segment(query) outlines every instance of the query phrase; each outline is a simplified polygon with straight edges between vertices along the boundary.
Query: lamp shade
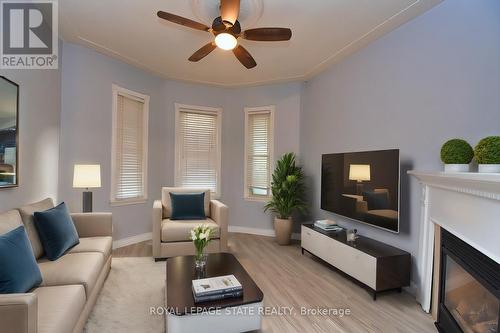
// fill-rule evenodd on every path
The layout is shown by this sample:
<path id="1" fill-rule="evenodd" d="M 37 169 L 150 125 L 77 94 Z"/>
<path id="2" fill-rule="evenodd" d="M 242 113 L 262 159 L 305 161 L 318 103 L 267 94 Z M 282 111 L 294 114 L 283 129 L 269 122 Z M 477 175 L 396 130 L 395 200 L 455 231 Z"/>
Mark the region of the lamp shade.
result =
<path id="1" fill-rule="evenodd" d="M 77 163 L 74 168 L 73 188 L 97 188 L 101 187 L 101 178 L 100 165 L 78 165 Z"/>
<path id="2" fill-rule="evenodd" d="M 362 181 L 370 181 L 370 165 L 368 164 L 350 164 L 349 173 L 349 180 Z"/>

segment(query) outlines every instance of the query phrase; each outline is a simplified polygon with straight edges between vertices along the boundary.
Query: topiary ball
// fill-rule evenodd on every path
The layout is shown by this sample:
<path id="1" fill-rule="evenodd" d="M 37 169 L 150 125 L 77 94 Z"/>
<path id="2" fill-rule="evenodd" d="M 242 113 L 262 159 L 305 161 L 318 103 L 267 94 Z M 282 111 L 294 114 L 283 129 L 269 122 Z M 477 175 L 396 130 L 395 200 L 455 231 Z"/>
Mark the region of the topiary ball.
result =
<path id="1" fill-rule="evenodd" d="M 443 144 L 440 155 L 443 163 L 448 164 L 469 164 L 472 160 L 474 156 L 474 151 L 470 144 L 464 140 L 460 139 L 452 139 Z"/>
<path id="2" fill-rule="evenodd" d="M 474 151 L 476 159 L 479 164 L 500 164 L 500 136 L 490 136 L 480 140 L 476 146 Z"/>

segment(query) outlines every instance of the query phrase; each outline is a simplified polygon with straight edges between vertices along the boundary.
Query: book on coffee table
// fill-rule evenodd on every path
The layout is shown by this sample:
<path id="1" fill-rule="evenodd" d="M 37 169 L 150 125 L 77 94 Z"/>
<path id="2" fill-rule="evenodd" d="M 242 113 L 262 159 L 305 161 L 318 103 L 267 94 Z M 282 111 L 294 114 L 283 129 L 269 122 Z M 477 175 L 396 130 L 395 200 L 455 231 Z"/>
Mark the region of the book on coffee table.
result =
<path id="1" fill-rule="evenodd" d="M 234 275 L 224 275 L 226 276 L 221 276 L 202 279 L 192 280 L 192 285 L 193 295 L 196 301 L 202 301 L 222 299 L 232 297 L 241 297 L 243 288 L 241 284 Z"/>
<path id="2" fill-rule="evenodd" d="M 203 296 L 198 297 L 195 295 L 193 295 L 196 304 L 197 303 L 211 301 L 213 301 L 230 298 L 235 298 L 243 296 L 243 292 L 244 291 L 240 290 L 238 291 L 223 293 L 214 294 Z"/>

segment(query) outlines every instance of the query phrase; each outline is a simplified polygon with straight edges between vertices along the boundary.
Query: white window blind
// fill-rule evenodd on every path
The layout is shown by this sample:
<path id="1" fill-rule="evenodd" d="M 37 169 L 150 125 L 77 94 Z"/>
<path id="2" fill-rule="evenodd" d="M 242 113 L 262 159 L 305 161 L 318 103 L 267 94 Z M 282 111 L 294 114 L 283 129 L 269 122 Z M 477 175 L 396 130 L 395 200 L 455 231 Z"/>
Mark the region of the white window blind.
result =
<path id="1" fill-rule="evenodd" d="M 210 189 L 215 196 L 219 196 L 220 180 L 220 165 L 221 161 L 220 146 L 220 116 L 221 110 L 217 109 L 176 104 L 176 116 L 177 120 L 176 127 L 176 186 L 191 188 L 203 188 Z"/>
<path id="2" fill-rule="evenodd" d="M 246 170 L 245 175 L 245 196 L 248 198 L 258 198 L 267 199 L 270 195 L 271 172 L 273 156 L 273 115 L 274 107 L 264 107 L 260 108 L 249 108 L 245 109 L 246 118 L 245 159 Z"/>
<path id="3" fill-rule="evenodd" d="M 113 145 L 112 168 L 112 187 L 111 200 L 116 203 L 143 200 L 147 198 L 146 184 L 147 166 L 148 111 L 149 97 L 115 86 L 113 87 L 114 103 L 113 126 Z"/>

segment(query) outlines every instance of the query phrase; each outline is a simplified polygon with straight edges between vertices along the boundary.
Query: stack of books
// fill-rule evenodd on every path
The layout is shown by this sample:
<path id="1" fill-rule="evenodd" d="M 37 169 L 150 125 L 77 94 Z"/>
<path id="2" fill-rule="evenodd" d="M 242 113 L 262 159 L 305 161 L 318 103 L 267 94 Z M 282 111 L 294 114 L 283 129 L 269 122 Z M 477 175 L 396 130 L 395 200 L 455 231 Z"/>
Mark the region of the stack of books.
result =
<path id="1" fill-rule="evenodd" d="M 192 282 L 192 286 L 193 296 L 196 303 L 201 302 L 212 301 L 229 298 L 241 297 L 243 294 L 243 287 L 234 275 L 223 276 L 194 280 Z"/>
<path id="2" fill-rule="evenodd" d="M 337 231 L 344 230 L 336 224 L 336 222 L 328 220 L 317 220 L 316 222 L 315 220 L 314 226 L 323 230 L 328 231 Z"/>

